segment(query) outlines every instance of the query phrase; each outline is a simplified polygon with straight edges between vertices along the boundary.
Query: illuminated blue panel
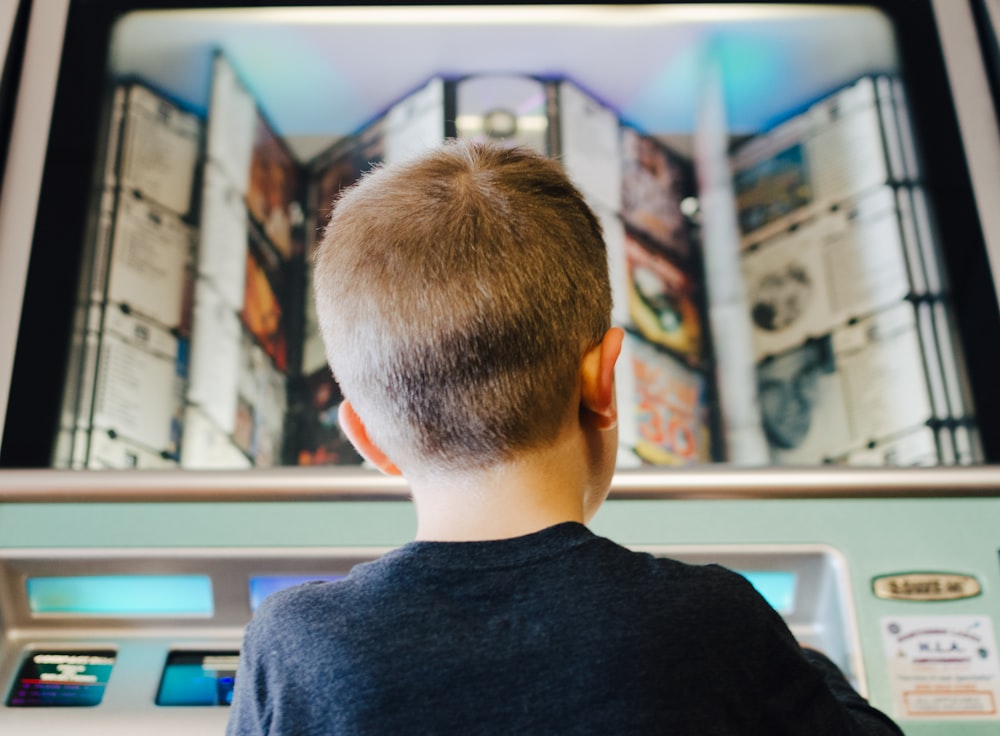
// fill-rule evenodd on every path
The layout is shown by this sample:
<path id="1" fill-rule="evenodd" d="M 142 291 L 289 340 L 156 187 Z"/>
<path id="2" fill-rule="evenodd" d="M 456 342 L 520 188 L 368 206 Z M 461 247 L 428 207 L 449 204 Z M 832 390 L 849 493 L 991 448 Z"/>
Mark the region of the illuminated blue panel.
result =
<path id="1" fill-rule="evenodd" d="M 104 576 L 43 577 L 29 578 L 26 582 L 30 611 L 36 614 L 50 614 L 124 616 L 211 616 L 214 610 L 212 586 L 208 575 L 108 575 Z"/>
<path id="2" fill-rule="evenodd" d="M 264 599 L 269 595 L 280 590 L 308 582 L 319 581 L 331 582 L 341 579 L 345 575 L 301 575 L 295 576 L 289 575 L 281 576 L 255 576 L 250 578 L 249 587 L 250 607 L 252 611 L 256 611 Z"/>
<path id="3" fill-rule="evenodd" d="M 744 576 L 775 610 L 784 615 L 792 613 L 794 609 L 796 586 L 797 581 L 795 572 L 781 571 L 738 571 Z"/>
<path id="4" fill-rule="evenodd" d="M 162 706 L 202 706 L 231 705 L 235 678 L 239 655 L 238 651 L 218 652 L 198 652 L 176 651 L 169 654 L 155 703 Z"/>

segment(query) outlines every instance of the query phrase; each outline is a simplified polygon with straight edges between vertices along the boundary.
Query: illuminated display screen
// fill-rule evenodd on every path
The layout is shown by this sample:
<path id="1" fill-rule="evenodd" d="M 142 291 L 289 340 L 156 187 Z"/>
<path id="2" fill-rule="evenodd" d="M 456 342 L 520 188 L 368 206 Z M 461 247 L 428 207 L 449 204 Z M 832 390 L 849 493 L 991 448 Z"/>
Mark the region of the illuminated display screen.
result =
<path id="1" fill-rule="evenodd" d="M 11 707 L 67 707 L 96 706 L 101 702 L 117 653 L 109 650 L 84 652 L 34 652 L 24 660 L 7 699 L 7 705 Z"/>
<path id="2" fill-rule="evenodd" d="M 250 578 L 249 587 L 250 607 L 252 611 L 256 611 L 264 599 L 269 595 L 280 590 L 308 582 L 319 581 L 331 582 L 341 579 L 346 575 L 281 575 L 279 576 L 255 576 Z"/>
<path id="3" fill-rule="evenodd" d="M 30 610 L 35 614 L 54 614 L 92 616 L 211 616 L 214 610 L 211 580 L 205 575 L 109 575 L 105 576 L 43 577 L 28 578 L 26 584 Z"/>
<path id="4" fill-rule="evenodd" d="M 231 704 L 239 653 L 235 651 L 201 652 L 186 651 L 176 651 L 169 653 L 156 698 L 156 704 L 162 706 L 227 706 Z"/>
<path id="5" fill-rule="evenodd" d="M 795 572 L 781 571 L 737 571 L 746 578 L 769 604 L 782 615 L 792 614 L 794 607 L 797 581 Z"/>

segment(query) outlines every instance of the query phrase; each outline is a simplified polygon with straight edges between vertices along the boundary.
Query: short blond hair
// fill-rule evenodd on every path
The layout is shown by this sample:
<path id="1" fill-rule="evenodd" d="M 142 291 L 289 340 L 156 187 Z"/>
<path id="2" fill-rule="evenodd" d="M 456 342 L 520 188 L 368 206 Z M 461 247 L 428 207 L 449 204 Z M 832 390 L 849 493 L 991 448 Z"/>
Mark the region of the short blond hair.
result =
<path id="1" fill-rule="evenodd" d="M 606 250 L 598 220 L 557 162 L 525 149 L 455 140 L 406 162 L 374 169 L 337 200 L 315 257 L 314 286 L 320 327 L 333 374 L 363 420 L 373 441 L 398 463 L 405 457 L 448 470 L 469 470 L 511 459 L 517 452 L 551 443 L 571 410 L 582 352 L 598 343 L 610 325 L 611 300 Z"/>

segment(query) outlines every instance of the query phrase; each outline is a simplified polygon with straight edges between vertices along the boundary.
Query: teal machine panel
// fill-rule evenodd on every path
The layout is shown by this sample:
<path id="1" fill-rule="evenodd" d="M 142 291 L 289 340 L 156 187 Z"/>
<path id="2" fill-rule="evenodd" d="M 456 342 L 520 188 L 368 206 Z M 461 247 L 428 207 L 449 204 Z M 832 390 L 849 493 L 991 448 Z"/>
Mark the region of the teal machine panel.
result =
<path id="1" fill-rule="evenodd" d="M 217 733 L 226 715 L 225 694 L 235 666 L 242 627 L 253 611 L 251 578 L 260 586 L 344 574 L 352 565 L 412 539 L 416 521 L 402 485 L 360 475 L 281 474 L 239 489 L 233 476 L 84 473 L 89 490 L 80 488 L 80 476 L 5 472 L 0 518 L 0 616 L 4 629 L 0 654 L 0 729 L 45 734 L 72 724 L 75 733 L 113 733 L 142 717 L 145 733 Z M 612 496 L 592 523 L 593 530 L 629 546 L 696 562 L 718 561 L 746 574 L 784 616 L 801 641 L 827 650 L 874 704 L 894 716 L 909 736 L 986 736 L 999 730 L 1000 669 L 994 621 L 1000 612 L 1000 473 L 988 468 L 941 471 L 742 473 L 680 471 L 642 476 L 618 475 Z M 26 662 L 39 653 L 51 668 L 55 656 L 109 657 L 114 660 L 99 703 L 88 708 L 25 708 L 9 704 Z M 134 584 L 171 589 L 174 609 L 133 607 L 112 601 L 103 608 L 73 591 L 83 577 L 83 590 L 107 598 Z M 179 678 L 175 696 L 187 705 L 171 706 L 161 689 Z M 62 594 L 61 611 L 50 608 Z M 41 584 L 48 596 L 33 595 Z"/>

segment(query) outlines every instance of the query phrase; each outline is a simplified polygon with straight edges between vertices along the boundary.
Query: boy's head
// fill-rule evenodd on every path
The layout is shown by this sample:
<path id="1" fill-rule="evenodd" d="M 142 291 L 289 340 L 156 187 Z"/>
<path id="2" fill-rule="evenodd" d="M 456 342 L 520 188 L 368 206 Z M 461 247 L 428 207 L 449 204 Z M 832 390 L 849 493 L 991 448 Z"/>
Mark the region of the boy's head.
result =
<path id="1" fill-rule="evenodd" d="M 314 285 L 320 326 L 330 365 L 345 395 L 364 422 L 370 439 L 405 471 L 407 462 L 448 471 L 474 470 L 512 459 L 520 451 L 545 447 L 577 412 L 578 373 L 583 352 L 599 343 L 610 325 L 611 302 L 606 253 L 599 222 L 556 162 L 529 151 L 452 140 L 445 145 L 407 162 L 375 169 L 341 197 L 334 208 L 315 260 Z"/>

